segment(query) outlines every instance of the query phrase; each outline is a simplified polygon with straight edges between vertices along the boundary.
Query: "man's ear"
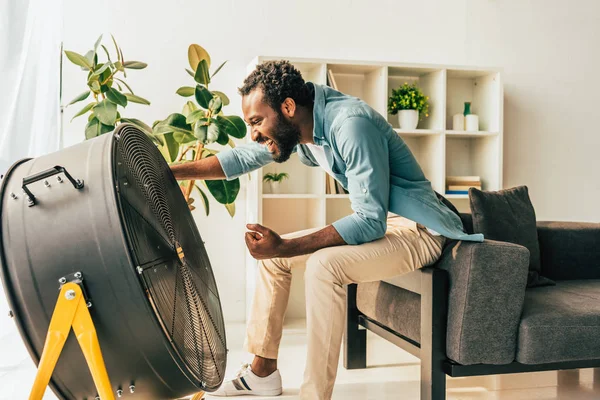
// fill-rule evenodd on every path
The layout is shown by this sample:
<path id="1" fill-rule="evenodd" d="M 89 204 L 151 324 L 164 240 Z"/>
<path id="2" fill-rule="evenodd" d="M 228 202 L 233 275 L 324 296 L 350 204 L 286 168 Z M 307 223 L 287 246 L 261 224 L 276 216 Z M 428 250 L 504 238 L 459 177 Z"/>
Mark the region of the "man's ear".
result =
<path id="1" fill-rule="evenodd" d="M 290 118 L 293 118 L 295 114 L 296 106 L 295 101 L 291 98 L 287 97 L 284 101 L 281 106 L 281 110 L 284 115 Z"/>

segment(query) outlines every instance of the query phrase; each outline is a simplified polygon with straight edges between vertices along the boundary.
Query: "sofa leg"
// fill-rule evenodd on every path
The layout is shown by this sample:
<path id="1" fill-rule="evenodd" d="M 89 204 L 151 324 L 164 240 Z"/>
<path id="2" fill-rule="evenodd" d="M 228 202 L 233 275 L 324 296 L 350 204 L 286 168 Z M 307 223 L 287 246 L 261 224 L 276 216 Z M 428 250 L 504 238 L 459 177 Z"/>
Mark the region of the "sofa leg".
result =
<path id="1" fill-rule="evenodd" d="M 446 400 L 446 375 L 443 369 L 443 363 L 446 358 L 446 340 L 447 296 L 447 277 L 443 274 L 446 272 L 433 268 L 422 269 L 421 282 L 421 345 L 420 349 L 421 367 L 421 400 Z"/>
<path id="2" fill-rule="evenodd" d="M 594 391 L 600 392 L 600 368 L 594 368 L 593 371 L 593 387 Z"/>
<path id="3" fill-rule="evenodd" d="M 347 369 L 359 369 L 366 368 L 366 329 L 359 329 L 358 319 L 359 313 L 356 304 L 357 284 L 349 284 L 346 288 L 346 328 L 344 338 L 344 367 Z"/>

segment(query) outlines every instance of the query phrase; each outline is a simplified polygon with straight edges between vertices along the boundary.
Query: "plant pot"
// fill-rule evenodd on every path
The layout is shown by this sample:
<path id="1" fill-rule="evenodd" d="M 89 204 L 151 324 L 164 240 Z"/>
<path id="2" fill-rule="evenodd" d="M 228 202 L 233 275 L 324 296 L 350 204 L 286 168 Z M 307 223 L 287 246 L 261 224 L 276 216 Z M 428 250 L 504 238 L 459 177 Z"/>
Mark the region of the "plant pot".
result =
<path id="1" fill-rule="evenodd" d="M 416 110 L 400 110 L 398 113 L 399 119 L 399 123 L 400 129 L 405 130 L 412 130 L 416 129 L 419 121 L 419 112 Z"/>
<path id="2" fill-rule="evenodd" d="M 270 185 L 271 193 L 274 194 L 279 194 L 280 192 L 280 182 L 272 181 L 270 181 Z"/>

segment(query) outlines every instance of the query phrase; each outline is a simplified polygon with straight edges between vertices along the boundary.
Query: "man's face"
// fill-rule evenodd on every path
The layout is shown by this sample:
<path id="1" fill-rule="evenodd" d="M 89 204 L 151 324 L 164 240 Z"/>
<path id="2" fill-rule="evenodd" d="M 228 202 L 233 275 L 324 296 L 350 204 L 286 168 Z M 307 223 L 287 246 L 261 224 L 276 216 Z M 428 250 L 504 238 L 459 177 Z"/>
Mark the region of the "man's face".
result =
<path id="1" fill-rule="evenodd" d="M 247 95 L 242 97 L 242 107 L 245 121 L 250 126 L 251 132 L 251 139 L 266 146 L 273 156 L 274 161 L 280 163 L 287 161 L 290 157 L 295 146 L 300 142 L 301 134 L 300 129 L 288 119 L 287 110 L 277 112 L 263 101 L 263 93 L 261 89 L 255 89 Z"/>

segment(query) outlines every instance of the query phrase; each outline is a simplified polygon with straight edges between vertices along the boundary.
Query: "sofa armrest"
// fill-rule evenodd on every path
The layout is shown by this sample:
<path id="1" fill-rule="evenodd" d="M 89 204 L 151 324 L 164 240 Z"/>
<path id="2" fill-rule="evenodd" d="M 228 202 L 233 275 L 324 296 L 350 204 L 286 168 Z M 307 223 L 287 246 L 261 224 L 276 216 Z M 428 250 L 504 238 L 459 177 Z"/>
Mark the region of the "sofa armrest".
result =
<path id="1" fill-rule="evenodd" d="M 600 224 L 583 222 L 561 222 L 539 221 L 537 224 L 540 249 L 542 275 L 554 280 L 595 279 L 600 279 Z"/>
<path id="2" fill-rule="evenodd" d="M 482 363 L 489 364 L 504 364 L 512 362 L 515 358 L 517 335 L 525 294 L 529 264 L 529 250 L 522 246 L 504 242 L 486 240 L 482 243 L 459 241 L 448 242 L 436 267 L 449 271 L 449 289 L 446 351 L 449 358 L 463 365 Z"/>

